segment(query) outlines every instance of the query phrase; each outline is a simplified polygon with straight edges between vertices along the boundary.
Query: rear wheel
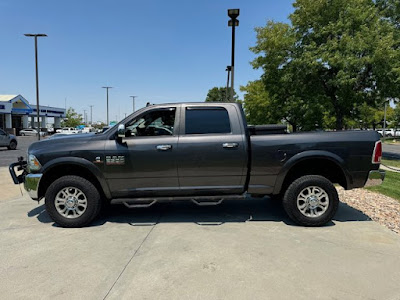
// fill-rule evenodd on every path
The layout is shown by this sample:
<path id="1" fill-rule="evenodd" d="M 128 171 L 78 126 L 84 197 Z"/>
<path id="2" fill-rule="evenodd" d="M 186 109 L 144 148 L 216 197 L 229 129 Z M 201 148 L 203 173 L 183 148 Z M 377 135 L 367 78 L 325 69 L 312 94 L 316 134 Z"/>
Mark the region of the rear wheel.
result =
<path id="1" fill-rule="evenodd" d="M 9 150 L 15 150 L 17 146 L 17 142 L 13 140 L 14 141 L 11 141 L 8 147 Z"/>
<path id="2" fill-rule="evenodd" d="M 78 176 L 63 176 L 52 183 L 47 190 L 45 196 L 45 201 L 46 209 L 51 218 L 58 224 L 63 227 L 82 227 L 87 225 L 97 217 L 101 209 L 101 198 L 99 193 L 95 186 L 90 181 Z"/>
<path id="3" fill-rule="evenodd" d="M 332 219 L 336 212 L 339 204 L 339 198 L 335 187 L 329 180 L 322 176 L 316 175 L 308 175 L 299 178 L 292 183 L 287 189 L 283 198 L 283 206 L 286 212 L 293 221 L 300 225 L 307 226 L 321 226 L 332 220 Z"/>

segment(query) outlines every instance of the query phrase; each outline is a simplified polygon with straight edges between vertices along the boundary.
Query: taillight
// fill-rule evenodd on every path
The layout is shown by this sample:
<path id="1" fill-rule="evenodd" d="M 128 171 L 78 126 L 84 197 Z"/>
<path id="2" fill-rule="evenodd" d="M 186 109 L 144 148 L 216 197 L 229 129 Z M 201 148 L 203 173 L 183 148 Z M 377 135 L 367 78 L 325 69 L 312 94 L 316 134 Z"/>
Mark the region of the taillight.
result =
<path id="1" fill-rule="evenodd" d="M 372 158 L 372 162 L 373 164 L 377 164 L 381 163 L 382 153 L 382 143 L 381 141 L 377 141 L 375 144 L 375 145 Z"/>

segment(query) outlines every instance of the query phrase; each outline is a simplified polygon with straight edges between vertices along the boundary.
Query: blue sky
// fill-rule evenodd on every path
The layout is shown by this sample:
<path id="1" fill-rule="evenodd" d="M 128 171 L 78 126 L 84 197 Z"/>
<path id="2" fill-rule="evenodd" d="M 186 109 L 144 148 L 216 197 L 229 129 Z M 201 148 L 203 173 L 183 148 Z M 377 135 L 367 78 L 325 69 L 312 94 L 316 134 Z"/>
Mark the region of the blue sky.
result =
<path id="1" fill-rule="evenodd" d="M 255 57 L 249 49 L 255 42 L 254 27 L 265 25 L 267 20 L 288 22 L 287 16 L 293 11 L 292 1 L 260 0 L 253 1 L 223 0 L 212 0 L 194 1 L 189 0 L 107 1 L 0 0 L 0 94 L 21 94 L 31 102 L 35 104 L 34 38 L 23 37 L 23 33 L 47 33 L 48 37 L 39 39 L 39 75 L 41 104 L 63 107 L 67 97 L 67 107 L 74 107 L 79 113 L 93 105 L 93 120 L 106 120 L 105 90 L 100 87 L 107 85 L 116 87 L 110 90 L 110 119 L 121 118 L 133 111 L 130 95 L 138 95 L 136 108 L 144 106 L 147 101 L 154 103 L 189 101 L 204 101 L 207 91 L 214 86 L 224 86 L 226 82 L 226 66 L 230 64 L 231 30 L 227 25 L 227 8 L 240 8 L 240 25 L 236 33 L 235 88 L 259 77 L 261 71 L 253 70 L 249 63 Z"/>

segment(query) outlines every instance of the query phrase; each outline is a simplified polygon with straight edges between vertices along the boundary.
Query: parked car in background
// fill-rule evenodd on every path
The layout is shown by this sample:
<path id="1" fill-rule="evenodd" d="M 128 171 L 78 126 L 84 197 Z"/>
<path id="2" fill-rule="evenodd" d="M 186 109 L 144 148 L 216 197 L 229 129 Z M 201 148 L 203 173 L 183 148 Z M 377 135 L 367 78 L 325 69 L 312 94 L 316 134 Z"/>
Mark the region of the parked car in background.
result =
<path id="1" fill-rule="evenodd" d="M 94 131 L 94 128 L 90 127 L 85 127 L 83 128 L 82 129 L 82 133 L 88 133 L 92 132 L 93 129 Z"/>
<path id="2" fill-rule="evenodd" d="M 9 134 L 0 129 L 0 147 L 6 147 L 10 150 L 15 150 L 17 146 L 17 140 L 15 135 Z"/>
<path id="3" fill-rule="evenodd" d="M 31 128 L 27 128 L 22 130 L 18 133 L 22 136 L 37 136 L 38 134 L 38 133 L 37 129 Z M 44 132 L 40 132 L 40 136 L 44 136 L 47 134 Z"/>
<path id="4" fill-rule="evenodd" d="M 65 127 L 60 130 L 55 131 L 58 133 L 67 134 L 73 134 L 82 133 L 82 130 L 79 130 L 75 128 L 69 127 Z"/>
<path id="5" fill-rule="evenodd" d="M 385 136 L 388 137 L 400 137 L 400 129 L 394 130 L 396 129 L 385 129 Z M 381 129 L 376 131 L 380 134 L 381 138 L 383 135 L 383 130 Z"/>

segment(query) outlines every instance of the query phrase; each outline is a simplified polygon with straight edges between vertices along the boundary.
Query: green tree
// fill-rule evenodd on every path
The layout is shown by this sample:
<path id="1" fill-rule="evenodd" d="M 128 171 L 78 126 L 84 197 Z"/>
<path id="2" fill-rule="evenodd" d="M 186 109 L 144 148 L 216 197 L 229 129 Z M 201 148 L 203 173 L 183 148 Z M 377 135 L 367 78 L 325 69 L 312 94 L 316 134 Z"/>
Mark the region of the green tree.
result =
<path id="1" fill-rule="evenodd" d="M 245 86 L 240 86 L 240 91 L 245 92 L 244 96 L 243 105 L 246 116 L 247 122 L 254 125 L 261 124 L 276 123 L 282 121 L 278 114 L 274 113 L 277 111 L 272 107 L 272 102 L 263 82 L 261 80 L 251 81 Z"/>
<path id="2" fill-rule="evenodd" d="M 206 97 L 205 102 L 231 102 L 228 94 L 228 97 L 226 97 L 226 87 L 213 87 L 213 88 L 209 90 Z M 234 92 L 234 100 L 237 101 L 238 99 L 238 95 L 237 97 L 236 92 Z"/>
<path id="3" fill-rule="evenodd" d="M 359 112 L 358 116 L 360 124 L 360 128 L 362 128 L 367 129 L 371 127 L 375 130 L 378 124 L 382 125 L 383 124 L 384 114 L 384 108 L 374 108 L 370 106 L 366 103 L 363 103 L 359 108 Z"/>
<path id="4" fill-rule="evenodd" d="M 77 113 L 71 106 L 67 111 L 66 114 L 66 118 L 62 121 L 61 126 L 64 127 L 75 127 L 82 124 L 83 122 L 82 115 Z"/>
<path id="5" fill-rule="evenodd" d="M 257 44 L 250 49 L 259 55 L 253 62 L 253 67 L 262 68 L 264 72 L 262 79 L 269 94 L 293 114 L 290 118 L 305 127 L 317 126 L 321 123 L 327 124 L 334 117 L 336 130 L 344 129 L 345 125 L 356 117 L 359 112 L 357 107 L 363 104 L 374 108 L 382 106 L 383 101 L 400 94 L 400 54 L 397 48 L 398 42 L 395 24 L 382 17 L 382 12 L 372 0 L 298 0 L 294 3 L 295 11 L 290 17 L 291 25 L 269 21 L 265 27 L 257 28 Z"/>
<path id="6" fill-rule="evenodd" d="M 376 3 L 382 15 L 383 15 L 389 19 L 392 24 L 396 26 L 397 29 L 400 29 L 400 2 L 397 0 L 377 0 Z"/>
<path id="7" fill-rule="evenodd" d="M 256 28 L 257 36 L 257 42 L 256 46 L 250 49 L 257 54 L 262 54 L 252 62 L 253 68 L 261 68 L 265 71 L 261 78 L 271 98 L 270 109 L 276 112 L 277 116 L 289 123 L 293 127 L 293 131 L 302 130 L 311 130 L 322 126 L 323 121 L 322 106 L 318 101 L 318 95 L 311 97 L 315 92 L 315 88 L 312 84 L 304 85 L 303 81 L 315 82 L 315 75 L 310 72 L 304 65 L 292 61 L 292 54 L 296 49 L 296 35 L 293 29 L 287 24 L 270 22 L 263 28 Z"/>

